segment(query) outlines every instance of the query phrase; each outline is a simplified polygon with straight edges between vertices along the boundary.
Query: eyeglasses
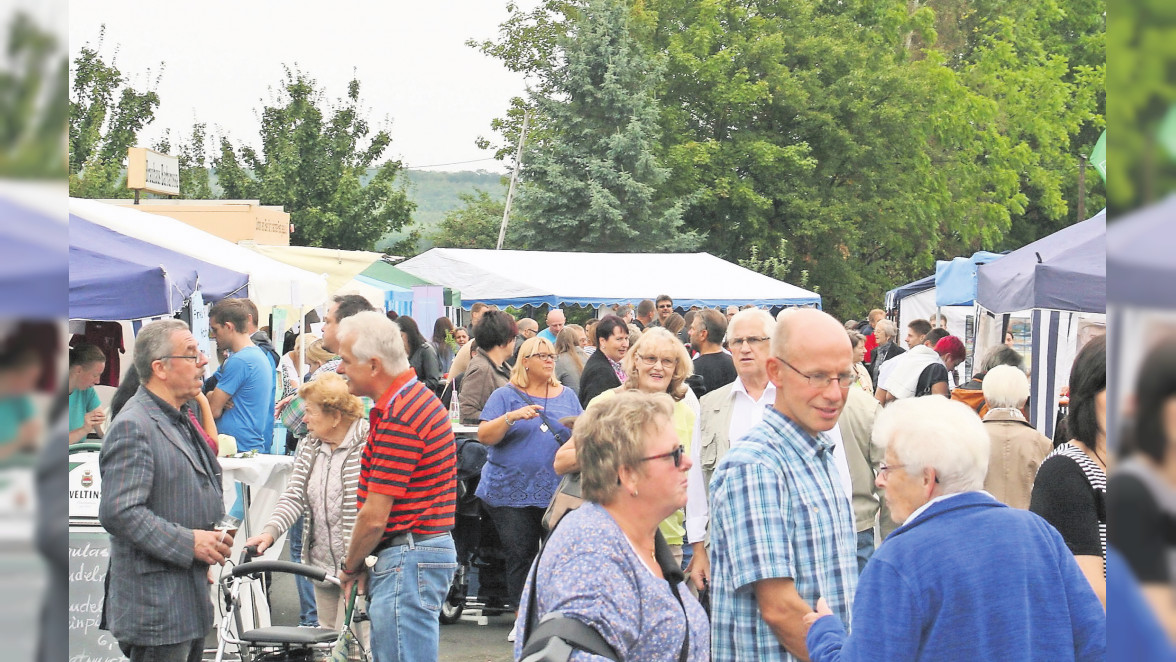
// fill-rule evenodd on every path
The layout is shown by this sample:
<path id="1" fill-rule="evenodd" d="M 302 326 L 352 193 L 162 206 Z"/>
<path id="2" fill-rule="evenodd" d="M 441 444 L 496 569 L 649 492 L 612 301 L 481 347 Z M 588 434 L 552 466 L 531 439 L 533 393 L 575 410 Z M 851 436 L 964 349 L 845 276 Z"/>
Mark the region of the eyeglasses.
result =
<path id="1" fill-rule="evenodd" d="M 668 303 L 666 304 L 659 304 L 657 307 L 660 309 L 672 309 L 673 305 Z"/>
<path id="2" fill-rule="evenodd" d="M 528 358 L 534 357 L 539 359 L 543 361 L 553 361 L 557 358 L 555 354 L 547 353 L 534 353 L 530 355 L 529 354 Z"/>
<path id="3" fill-rule="evenodd" d="M 885 476 L 893 469 L 901 468 L 907 466 L 904 464 L 897 464 L 889 465 L 884 463 L 880 463 L 878 470 L 878 476 Z"/>
<path id="4" fill-rule="evenodd" d="M 661 366 L 667 370 L 676 367 L 677 362 L 677 358 L 659 358 L 655 356 L 645 355 L 638 357 L 645 366 L 654 366 L 660 362 Z"/>
<path id="5" fill-rule="evenodd" d="M 800 371 L 791 364 L 782 358 L 777 356 L 776 358 L 801 376 L 806 378 L 810 386 L 819 389 L 827 388 L 832 382 L 836 381 L 840 389 L 849 389 L 857 377 L 854 373 L 842 373 L 835 377 L 831 377 L 823 374 L 819 375 L 809 375 Z"/>
<path id="6" fill-rule="evenodd" d="M 642 458 L 642 462 L 666 458 L 672 458 L 675 468 L 679 468 L 681 465 L 682 458 L 685 452 L 685 449 L 683 445 L 679 445 L 676 449 L 670 452 Z"/>
<path id="7" fill-rule="evenodd" d="M 746 344 L 750 346 L 755 345 L 770 340 L 770 337 L 758 336 L 751 336 L 747 337 L 733 338 L 727 342 L 731 348 L 738 348 L 743 345 Z"/>
<path id="8" fill-rule="evenodd" d="M 172 359 L 186 359 L 191 360 L 195 363 L 199 362 L 199 360 L 203 355 L 202 353 L 197 355 L 170 355 L 162 356 L 157 360 Z"/>

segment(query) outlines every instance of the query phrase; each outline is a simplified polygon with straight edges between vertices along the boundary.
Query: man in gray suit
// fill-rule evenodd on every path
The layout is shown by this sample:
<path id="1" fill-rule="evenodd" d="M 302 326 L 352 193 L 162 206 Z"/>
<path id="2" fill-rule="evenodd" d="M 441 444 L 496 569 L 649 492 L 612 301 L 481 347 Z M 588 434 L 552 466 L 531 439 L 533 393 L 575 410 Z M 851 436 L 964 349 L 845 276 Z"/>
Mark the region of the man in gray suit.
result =
<path id="1" fill-rule="evenodd" d="M 203 371 L 207 362 L 185 322 L 164 319 L 144 326 L 136 339 L 134 364 L 143 384 L 110 426 L 99 460 L 103 487 L 98 518 L 112 539 L 102 626 L 111 632 L 130 661 L 199 662 L 205 637 L 213 624 L 208 571 L 211 564 L 223 564 L 231 550 L 232 536 L 212 529 L 224 513 L 221 469 L 209 444 L 205 440 L 190 402 L 201 390 Z"/>

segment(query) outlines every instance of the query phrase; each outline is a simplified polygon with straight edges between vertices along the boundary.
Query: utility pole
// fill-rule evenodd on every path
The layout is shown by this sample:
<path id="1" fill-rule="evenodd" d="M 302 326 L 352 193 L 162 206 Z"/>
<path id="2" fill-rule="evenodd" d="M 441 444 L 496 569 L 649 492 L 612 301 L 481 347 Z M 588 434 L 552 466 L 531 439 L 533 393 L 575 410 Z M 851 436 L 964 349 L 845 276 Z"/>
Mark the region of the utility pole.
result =
<path id="1" fill-rule="evenodd" d="M 1085 210 L 1085 175 L 1087 160 L 1086 155 L 1079 154 L 1080 158 L 1078 178 L 1077 222 L 1086 221 Z"/>
<path id="2" fill-rule="evenodd" d="M 527 130 L 529 118 L 529 110 L 525 110 L 523 121 L 516 153 L 516 161 L 510 182 L 504 209 L 504 212 L 497 243 L 496 250 L 501 250 L 504 242 L 513 197 L 516 187 L 519 173 L 521 166 L 521 158 Z"/>

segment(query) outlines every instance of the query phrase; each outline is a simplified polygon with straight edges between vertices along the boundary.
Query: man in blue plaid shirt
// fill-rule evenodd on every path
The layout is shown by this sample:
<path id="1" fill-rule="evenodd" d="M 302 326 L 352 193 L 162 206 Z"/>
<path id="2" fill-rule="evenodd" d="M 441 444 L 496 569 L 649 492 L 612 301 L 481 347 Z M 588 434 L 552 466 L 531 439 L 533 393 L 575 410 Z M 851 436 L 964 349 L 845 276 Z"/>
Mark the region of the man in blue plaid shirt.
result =
<path id="1" fill-rule="evenodd" d="M 776 390 L 775 406 L 766 411 L 763 421 L 730 449 L 715 470 L 710 487 L 712 498 L 712 659 L 717 662 L 809 659 L 804 639 L 807 631 L 802 619 L 823 596 L 836 615 L 848 620 L 857 577 L 855 519 L 834 464 L 831 439 L 823 433 L 835 427 L 854 377 L 851 346 L 840 322 L 816 309 L 798 309 L 785 314 L 776 327 L 766 371 Z"/>

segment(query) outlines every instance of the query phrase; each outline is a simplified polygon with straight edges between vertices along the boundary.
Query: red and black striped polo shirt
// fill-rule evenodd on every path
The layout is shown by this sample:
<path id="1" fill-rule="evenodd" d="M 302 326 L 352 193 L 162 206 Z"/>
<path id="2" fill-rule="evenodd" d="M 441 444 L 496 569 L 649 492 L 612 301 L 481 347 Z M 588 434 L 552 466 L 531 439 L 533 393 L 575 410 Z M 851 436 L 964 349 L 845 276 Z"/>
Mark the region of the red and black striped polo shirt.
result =
<path id="1" fill-rule="evenodd" d="M 453 529 L 456 501 L 456 445 L 447 411 L 433 392 L 417 379 L 411 368 L 398 377 L 371 409 L 369 438 L 363 453 L 356 505 L 362 508 L 369 490 L 395 499 L 384 532 L 384 538 L 407 532 L 417 535 L 439 534 Z"/>

